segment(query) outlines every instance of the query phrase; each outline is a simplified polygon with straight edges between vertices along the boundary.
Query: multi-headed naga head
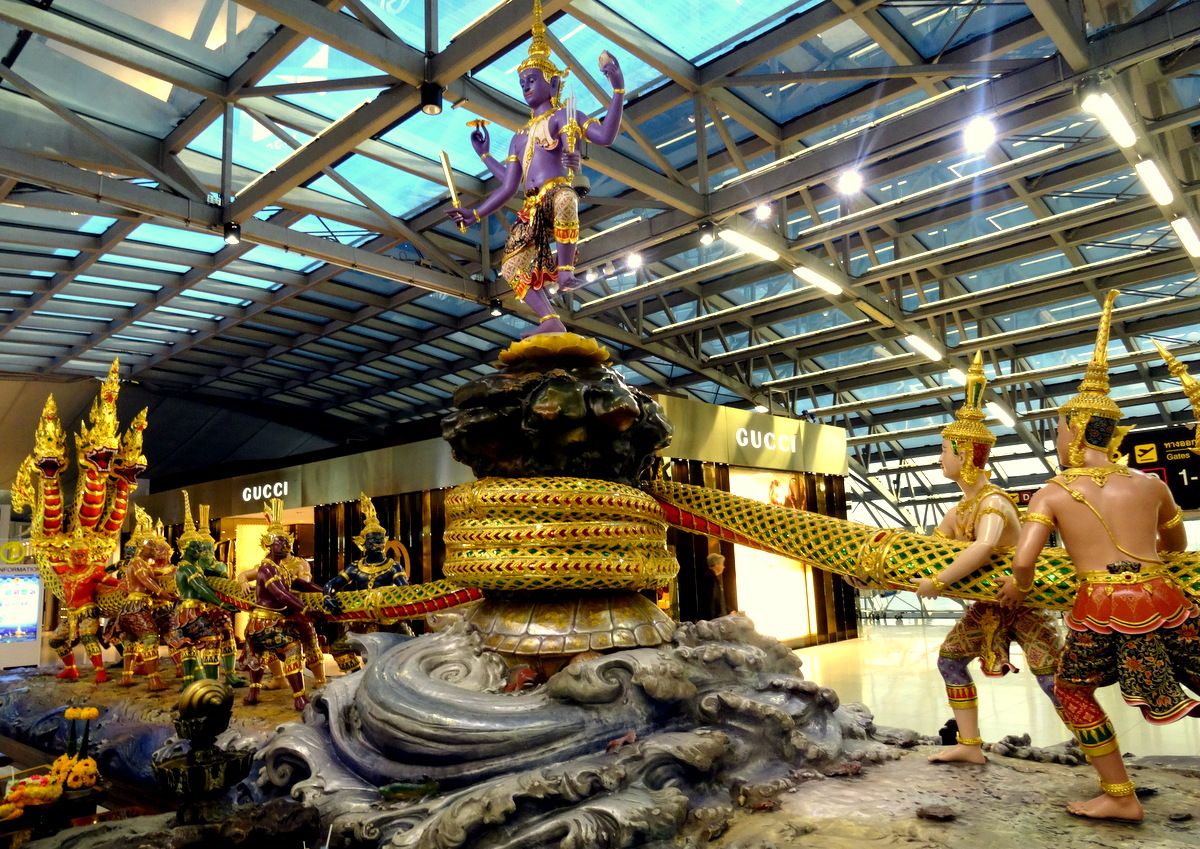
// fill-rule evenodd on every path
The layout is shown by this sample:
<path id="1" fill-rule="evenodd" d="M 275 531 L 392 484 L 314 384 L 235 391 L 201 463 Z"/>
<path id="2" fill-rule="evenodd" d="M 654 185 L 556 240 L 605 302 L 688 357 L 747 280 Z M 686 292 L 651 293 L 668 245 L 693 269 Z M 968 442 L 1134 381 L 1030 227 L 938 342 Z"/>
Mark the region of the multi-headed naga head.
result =
<path id="1" fill-rule="evenodd" d="M 80 464 L 86 463 L 98 472 L 108 473 L 113 458 L 121 447 L 117 435 L 118 425 L 116 411 L 116 404 L 120 386 L 119 360 L 115 357 L 108 374 L 89 411 L 87 424 L 81 422 L 77 443 Z"/>
<path id="2" fill-rule="evenodd" d="M 55 400 L 52 393 L 48 398 L 39 417 L 35 433 L 35 447 L 32 457 L 33 463 L 41 472 L 44 477 L 51 478 L 63 471 L 67 462 L 65 445 L 66 433 L 59 419 Z"/>
<path id="3" fill-rule="evenodd" d="M 147 466 L 147 460 L 142 452 L 144 432 L 147 426 L 148 408 L 143 408 L 131 422 L 121 437 L 120 450 L 113 460 L 111 473 L 126 480 L 131 488 L 135 486 L 138 478 Z"/>

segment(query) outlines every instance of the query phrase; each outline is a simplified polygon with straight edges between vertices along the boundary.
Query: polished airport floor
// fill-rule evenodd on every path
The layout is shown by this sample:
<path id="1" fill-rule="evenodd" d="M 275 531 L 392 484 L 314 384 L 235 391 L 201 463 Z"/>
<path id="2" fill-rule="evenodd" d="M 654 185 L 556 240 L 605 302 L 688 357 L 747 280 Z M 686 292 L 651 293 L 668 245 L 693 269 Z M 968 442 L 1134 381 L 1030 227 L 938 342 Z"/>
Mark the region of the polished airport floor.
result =
<path id="1" fill-rule="evenodd" d="M 859 639 L 798 650 L 805 677 L 835 690 L 843 703 L 862 702 L 872 710 L 877 724 L 915 729 L 933 736 L 951 715 L 936 663 L 939 646 L 952 624 L 943 618 L 924 623 L 861 624 Z M 1025 669 L 1019 647 L 1013 646 L 1012 660 L 1023 670 L 1000 679 L 983 678 L 974 662 L 971 668 L 978 688 L 982 736 L 989 742 L 1007 734 L 1029 733 L 1035 746 L 1060 743 L 1068 736 L 1052 706 Z M 1124 752 L 1140 755 L 1200 755 L 1200 719 L 1186 718 L 1168 726 L 1152 726 L 1141 719 L 1138 711 L 1124 704 L 1114 686 L 1100 691 L 1100 701 L 1111 716 Z"/>

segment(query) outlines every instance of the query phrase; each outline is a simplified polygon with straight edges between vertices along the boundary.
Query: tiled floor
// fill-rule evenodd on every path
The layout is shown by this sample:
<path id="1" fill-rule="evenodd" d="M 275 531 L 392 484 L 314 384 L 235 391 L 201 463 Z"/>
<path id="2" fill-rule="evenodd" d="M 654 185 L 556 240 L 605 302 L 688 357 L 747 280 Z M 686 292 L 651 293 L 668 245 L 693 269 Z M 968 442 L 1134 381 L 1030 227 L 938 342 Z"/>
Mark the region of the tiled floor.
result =
<path id="1" fill-rule="evenodd" d="M 798 650 L 806 678 L 835 689 L 843 702 L 863 702 L 874 712 L 877 724 L 913 728 L 925 734 L 934 734 L 951 715 L 936 664 L 938 648 L 951 624 L 937 620 L 930 624 L 862 625 L 859 639 Z M 974 663 L 971 670 L 978 687 L 982 735 L 989 741 L 1010 733 L 1030 732 L 1034 745 L 1050 745 L 1066 740 L 1066 732 L 1052 706 L 1026 670 L 1019 648 L 1014 645 L 1012 658 L 1023 671 L 1000 679 L 984 678 Z M 1115 687 L 1100 691 L 1100 700 L 1116 727 L 1123 751 L 1144 755 L 1200 755 L 1200 719 L 1185 719 L 1168 726 L 1152 726 L 1142 720 L 1139 711 L 1125 705 Z"/>

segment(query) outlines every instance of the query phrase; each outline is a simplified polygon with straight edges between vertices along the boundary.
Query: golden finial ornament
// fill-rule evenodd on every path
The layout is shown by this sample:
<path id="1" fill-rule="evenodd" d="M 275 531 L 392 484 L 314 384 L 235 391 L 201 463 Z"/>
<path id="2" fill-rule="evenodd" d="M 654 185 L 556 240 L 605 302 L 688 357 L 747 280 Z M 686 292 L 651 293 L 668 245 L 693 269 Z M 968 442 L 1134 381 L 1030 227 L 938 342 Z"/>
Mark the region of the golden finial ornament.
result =
<path id="1" fill-rule="evenodd" d="M 995 445 L 996 437 L 985 423 L 985 414 L 983 408 L 983 397 L 987 384 L 987 380 L 983 367 L 982 352 L 977 352 L 968 370 L 963 405 L 956 411 L 955 420 L 944 428 L 941 433 L 942 437 L 954 440 L 962 440 L 990 445 Z"/>
<path id="2" fill-rule="evenodd" d="M 541 0 L 534 0 L 533 7 L 534 22 L 531 29 L 532 39 L 526 59 L 522 61 L 518 67 L 518 73 L 533 68 L 540 70 L 547 82 L 554 76 L 558 76 L 561 80 L 566 78 L 568 71 L 557 67 L 550 59 L 551 51 L 546 35 L 547 31 L 543 19 Z"/>
<path id="3" fill-rule="evenodd" d="M 1109 291 L 1104 302 L 1092 357 L 1087 366 L 1084 378 L 1076 395 L 1063 405 L 1061 412 L 1065 415 L 1081 413 L 1117 420 L 1121 418 L 1120 408 L 1109 396 L 1109 386 L 1107 354 L 1111 323 L 1112 305 L 1119 293 L 1115 289 Z"/>
<path id="4" fill-rule="evenodd" d="M 268 523 L 267 529 L 260 539 L 261 545 L 265 548 L 269 548 L 274 538 L 281 537 L 288 541 L 289 551 L 295 537 L 288 529 L 282 520 L 284 508 L 283 499 L 277 497 L 263 503 L 264 515 Z"/>
<path id="5" fill-rule="evenodd" d="M 945 427 L 941 433 L 942 437 L 951 441 L 955 453 L 962 458 L 961 477 L 966 484 L 973 484 L 981 473 L 982 459 L 977 466 L 975 445 L 993 446 L 997 436 L 986 426 L 983 405 L 983 398 L 987 383 L 983 367 L 982 352 L 977 351 L 967 373 L 963 404 L 956 412 L 955 420 Z"/>
<path id="6" fill-rule="evenodd" d="M 1186 397 L 1191 405 L 1195 417 L 1200 423 L 1200 381 L 1191 376 L 1186 366 L 1157 341 L 1153 339 L 1153 343 L 1167 365 L 1170 374 L 1180 380 Z M 1193 454 L 1200 454 L 1200 424 L 1195 430 L 1194 443 L 1190 450 Z"/>
<path id="7" fill-rule="evenodd" d="M 199 505 L 199 521 L 193 520 L 189 493 L 183 489 L 182 494 L 184 503 L 183 526 L 183 532 L 177 541 L 177 548 L 182 553 L 188 544 L 193 541 L 207 542 L 215 545 L 215 541 L 209 530 L 209 505 L 205 504 Z"/>

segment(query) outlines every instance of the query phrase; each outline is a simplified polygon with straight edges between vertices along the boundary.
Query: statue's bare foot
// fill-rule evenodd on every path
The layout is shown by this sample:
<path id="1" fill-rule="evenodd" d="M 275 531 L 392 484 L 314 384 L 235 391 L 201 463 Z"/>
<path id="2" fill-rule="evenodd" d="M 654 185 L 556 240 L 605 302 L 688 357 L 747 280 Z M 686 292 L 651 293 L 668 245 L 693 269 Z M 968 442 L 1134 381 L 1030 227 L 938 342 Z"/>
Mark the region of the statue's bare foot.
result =
<path id="1" fill-rule="evenodd" d="M 522 338 L 527 338 L 531 336 L 543 333 L 562 333 L 566 332 L 566 328 L 558 317 L 552 317 L 540 322 L 535 328 L 528 329 L 522 332 Z"/>
<path id="2" fill-rule="evenodd" d="M 559 294 L 568 292 L 578 288 L 584 285 L 585 281 L 578 278 L 570 271 L 562 271 L 557 273 L 557 285 Z"/>
<path id="3" fill-rule="evenodd" d="M 944 750 L 938 754 L 929 757 L 928 761 L 932 763 L 965 763 L 983 765 L 989 763 L 980 746 L 969 746 L 958 744 Z"/>
<path id="4" fill-rule="evenodd" d="M 1142 805 L 1135 795 L 1117 797 L 1102 794 L 1087 801 L 1069 803 L 1067 807 L 1068 813 L 1078 817 L 1134 824 L 1142 822 L 1144 817 Z"/>

